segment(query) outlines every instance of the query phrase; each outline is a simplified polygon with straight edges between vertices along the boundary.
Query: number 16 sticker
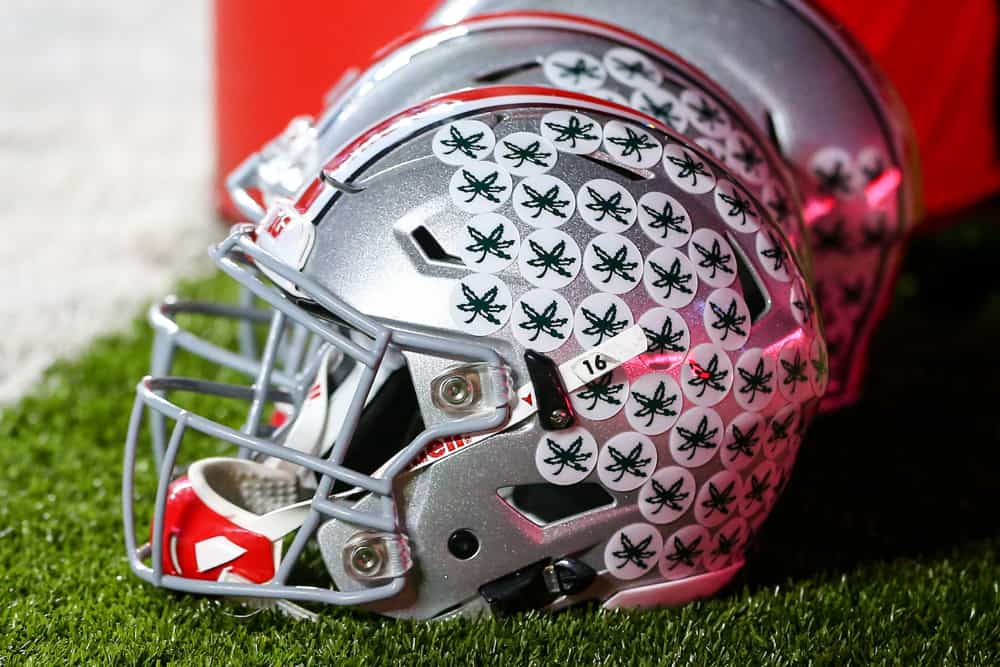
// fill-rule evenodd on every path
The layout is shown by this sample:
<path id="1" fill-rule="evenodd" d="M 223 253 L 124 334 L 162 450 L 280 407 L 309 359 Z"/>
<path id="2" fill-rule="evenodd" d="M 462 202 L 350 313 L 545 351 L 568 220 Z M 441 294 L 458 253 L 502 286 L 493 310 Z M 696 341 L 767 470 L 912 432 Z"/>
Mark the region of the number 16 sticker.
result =
<path id="1" fill-rule="evenodd" d="M 627 361 L 645 352 L 647 344 L 645 334 L 640 326 L 632 326 L 616 336 L 577 357 L 572 363 L 572 371 L 583 384 L 589 382 Z"/>

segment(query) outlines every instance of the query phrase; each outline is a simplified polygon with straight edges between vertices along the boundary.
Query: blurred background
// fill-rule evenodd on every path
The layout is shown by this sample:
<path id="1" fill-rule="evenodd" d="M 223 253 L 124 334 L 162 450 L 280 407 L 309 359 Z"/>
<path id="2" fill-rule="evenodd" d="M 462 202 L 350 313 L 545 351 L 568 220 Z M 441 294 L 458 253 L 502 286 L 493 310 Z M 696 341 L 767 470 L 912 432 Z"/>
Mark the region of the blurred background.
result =
<path id="1" fill-rule="evenodd" d="M 211 35 L 212 7 L 202 0 L 179 0 L 172 2 L 97 0 L 79 3 L 56 0 L 4 0 L 0 5 L 0 187 L 3 240 L 0 247 L 0 403 L 12 401 L 25 391 L 54 359 L 77 352 L 97 334 L 120 328 L 134 317 L 139 305 L 166 292 L 179 276 L 208 269 L 204 249 L 220 234 L 210 199 L 213 168 Z"/>

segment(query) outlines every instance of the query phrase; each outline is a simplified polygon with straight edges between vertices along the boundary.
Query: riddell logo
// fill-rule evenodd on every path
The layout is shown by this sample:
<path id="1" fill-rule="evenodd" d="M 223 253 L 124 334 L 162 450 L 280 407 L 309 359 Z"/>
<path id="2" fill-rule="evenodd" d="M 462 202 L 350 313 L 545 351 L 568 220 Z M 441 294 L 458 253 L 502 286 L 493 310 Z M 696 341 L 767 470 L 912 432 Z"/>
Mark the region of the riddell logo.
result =
<path id="1" fill-rule="evenodd" d="M 434 462 L 449 455 L 471 443 L 470 439 L 460 436 L 431 441 L 418 456 L 409 464 L 408 469 L 412 470 Z"/>
<path id="2" fill-rule="evenodd" d="M 290 216 L 286 214 L 277 217 L 271 221 L 266 230 L 273 238 L 277 238 L 288 226 L 291 222 Z"/>

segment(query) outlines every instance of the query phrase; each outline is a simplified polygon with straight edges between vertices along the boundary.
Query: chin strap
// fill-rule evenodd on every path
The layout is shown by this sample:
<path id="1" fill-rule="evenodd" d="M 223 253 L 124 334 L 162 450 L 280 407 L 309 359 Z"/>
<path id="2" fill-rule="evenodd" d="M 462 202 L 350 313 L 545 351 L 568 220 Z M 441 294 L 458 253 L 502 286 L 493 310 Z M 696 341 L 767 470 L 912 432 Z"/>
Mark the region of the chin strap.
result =
<path id="1" fill-rule="evenodd" d="M 333 349 L 329 348 L 324 351 L 314 382 L 310 387 L 304 400 L 289 429 L 284 441 L 284 446 L 305 453 L 315 455 L 318 450 L 327 420 L 329 400 L 328 374 L 329 364 Z M 281 459 L 273 458 L 266 459 L 266 464 L 278 469 L 296 473 L 301 470 L 300 466 Z"/>
<path id="2" fill-rule="evenodd" d="M 542 560 L 481 586 L 479 592 L 495 615 L 503 615 L 539 609 L 547 606 L 560 597 L 577 594 L 589 587 L 596 577 L 595 570 L 580 560 L 564 558 L 554 562 L 550 559 Z"/>
<path id="3" fill-rule="evenodd" d="M 325 351 L 315 378 L 299 411 L 295 418 L 282 445 L 315 456 L 324 456 L 335 442 L 355 394 L 364 368 L 361 364 L 355 364 L 337 387 L 331 389 L 329 379 L 330 359 L 336 353 L 331 347 Z M 397 352 L 389 351 L 377 370 L 371 390 L 366 398 L 366 404 L 375 396 L 394 372 L 404 365 L 404 357 Z M 312 476 L 307 474 L 300 466 L 280 459 L 269 458 L 267 464 L 277 468 L 299 474 L 301 480 L 308 485 L 313 485 Z"/>
<path id="4" fill-rule="evenodd" d="M 294 619 L 315 622 L 319 620 L 319 615 L 293 602 L 283 599 L 255 598 L 235 598 L 240 602 L 256 609 L 271 609 L 276 610 Z M 253 583 L 227 570 L 222 573 L 219 578 L 219 582 L 242 583 Z"/>

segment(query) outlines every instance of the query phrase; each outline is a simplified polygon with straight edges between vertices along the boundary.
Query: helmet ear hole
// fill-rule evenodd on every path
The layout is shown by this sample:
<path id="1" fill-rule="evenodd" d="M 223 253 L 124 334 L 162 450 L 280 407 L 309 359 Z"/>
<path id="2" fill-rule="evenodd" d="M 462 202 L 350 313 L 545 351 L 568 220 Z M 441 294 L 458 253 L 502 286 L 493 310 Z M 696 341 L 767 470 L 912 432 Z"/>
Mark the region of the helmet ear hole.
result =
<path id="1" fill-rule="evenodd" d="M 467 529 L 458 529 L 449 536 L 447 545 L 449 553 L 456 558 L 460 560 L 467 560 L 472 558 L 478 553 L 480 546 L 477 536 L 471 531 Z"/>

